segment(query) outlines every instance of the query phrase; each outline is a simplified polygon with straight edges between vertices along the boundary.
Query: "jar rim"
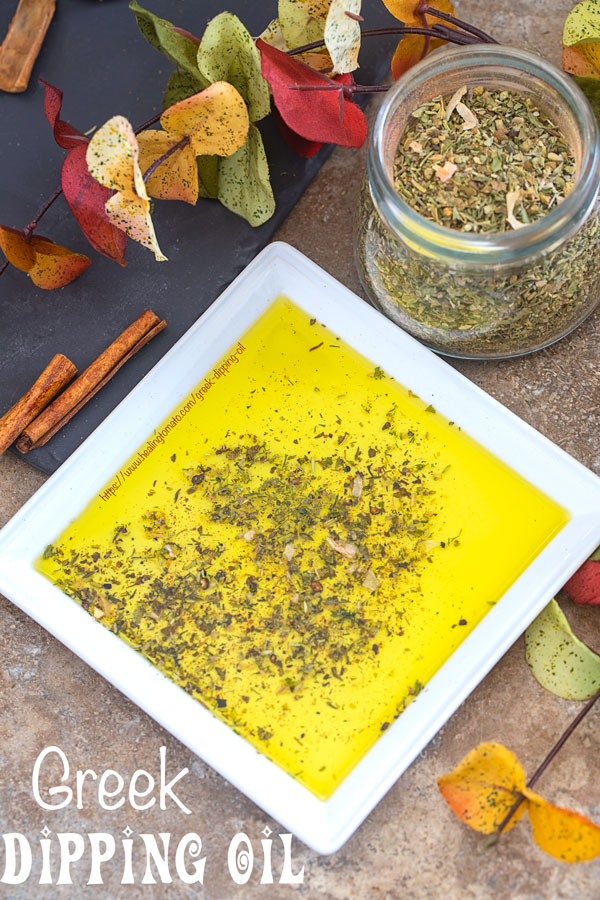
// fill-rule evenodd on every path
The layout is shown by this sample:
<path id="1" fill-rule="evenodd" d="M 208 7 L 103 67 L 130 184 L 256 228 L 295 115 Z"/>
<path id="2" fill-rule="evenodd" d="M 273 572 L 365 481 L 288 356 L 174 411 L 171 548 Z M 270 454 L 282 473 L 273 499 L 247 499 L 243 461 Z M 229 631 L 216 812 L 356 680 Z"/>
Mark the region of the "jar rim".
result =
<path id="1" fill-rule="evenodd" d="M 425 58 L 400 77 L 386 96 L 377 114 L 367 158 L 369 181 L 375 206 L 393 232 L 416 250 L 435 257 L 488 265 L 492 262 L 520 261 L 535 254 L 555 248 L 575 232 L 587 217 L 595 201 L 600 185 L 600 134 L 595 116 L 587 99 L 575 81 L 545 59 L 529 51 L 497 44 L 477 44 L 448 49 Z M 397 192 L 384 164 L 385 138 L 403 96 L 429 80 L 438 79 L 462 67 L 475 65 L 481 68 L 508 67 L 533 76 L 554 89 L 577 123 L 582 141 L 581 164 L 571 191 L 556 207 L 540 219 L 517 230 L 488 233 L 471 233 L 437 224 L 414 210 Z"/>

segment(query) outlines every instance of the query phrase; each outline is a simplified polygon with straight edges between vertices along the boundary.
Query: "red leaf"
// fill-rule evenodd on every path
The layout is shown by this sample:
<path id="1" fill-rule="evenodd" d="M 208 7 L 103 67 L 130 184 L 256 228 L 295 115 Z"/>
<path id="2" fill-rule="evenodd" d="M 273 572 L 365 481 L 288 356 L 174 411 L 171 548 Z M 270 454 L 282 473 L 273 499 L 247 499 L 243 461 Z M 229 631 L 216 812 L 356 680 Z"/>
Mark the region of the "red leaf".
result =
<path id="1" fill-rule="evenodd" d="M 86 152 L 89 139 L 73 126 L 59 118 L 62 106 L 63 92 L 41 79 L 39 80 L 45 87 L 45 113 L 58 145 L 69 151 L 64 160 L 61 175 L 61 186 L 68 205 L 87 239 L 96 251 L 125 266 L 124 254 L 128 237 L 124 232 L 112 225 L 106 214 L 105 205 L 113 192 L 98 183 L 89 172 L 86 160 Z"/>
<path id="2" fill-rule="evenodd" d="M 341 92 L 331 89 L 306 91 L 290 89 L 294 84 L 315 87 L 330 85 L 332 81 L 287 54 L 259 39 L 257 44 L 262 56 L 262 74 L 271 87 L 275 104 L 285 123 L 292 131 L 311 142 L 327 142 L 344 146 L 357 147 L 362 146 L 367 134 L 367 123 L 363 111 L 344 96 L 340 101 Z M 345 82 L 335 79 L 336 83 L 342 84 Z"/>
<path id="3" fill-rule="evenodd" d="M 580 568 L 567 582 L 565 586 L 566 591 L 574 602 L 584 605 L 600 605 L 600 561 L 596 560 L 587 560 Z"/>
<path id="4" fill-rule="evenodd" d="M 53 130 L 55 139 L 58 144 L 65 149 L 71 149 L 83 145 L 87 145 L 88 139 L 77 129 L 68 123 L 59 118 L 61 110 L 63 95 L 62 91 L 51 85 L 42 79 L 38 79 L 45 87 L 44 109 L 46 117 Z"/>
<path id="5" fill-rule="evenodd" d="M 86 160 L 86 144 L 70 151 L 64 161 L 61 174 L 61 184 L 65 198 L 73 214 L 77 220 L 84 234 L 94 249 L 126 267 L 124 257 L 127 241 L 126 233 L 112 225 L 106 214 L 105 205 L 113 192 L 96 181 L 89 172 Z"/>
<path id="6" fill-rule="evenodd" d="M 284 140 L 291 149 L 299 155 L 305 158 L 313 157 L 319 150 L 322 146 L 322 142 L 310 141 L 293 132 L 286 123 L 276 107 L 274 113 L 276 122 L 280 132 Z"/>

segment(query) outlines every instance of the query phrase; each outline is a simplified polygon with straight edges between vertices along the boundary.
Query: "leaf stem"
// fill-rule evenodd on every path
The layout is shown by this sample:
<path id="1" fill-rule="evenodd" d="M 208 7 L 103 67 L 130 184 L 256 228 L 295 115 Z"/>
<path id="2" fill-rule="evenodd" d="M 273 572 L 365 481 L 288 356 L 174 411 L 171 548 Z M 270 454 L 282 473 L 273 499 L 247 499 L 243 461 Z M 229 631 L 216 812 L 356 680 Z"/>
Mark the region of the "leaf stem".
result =
<path id="1" fill-rule="evenodd" d="M 57 188 L 53 195 L 46 201 L 36 215 L 29 224 L 23 231 L 26 239 L 29 239 L 41 219 L 59 196 L 63 193 L 62 188 Z M 162 113 L 158 113 L 134 130 L 137 135 L 151 125 L 156 123 L 161 117 Z M 7 259 L 0 266 L 0 277 L 8 267 L 9 263 Z"/>
<path id="2" fill-rule="evenodd" d="M 499 43 L 493 37 L 475 26 L 450 14 L 441 12 L 425 3 L 422 8 L 424 13 L 433 17 L 441 19 L 448 22 L 458 28 L 475 36 L 485 43 Z"/>
<path id="3" fill-rule="evenodd" d="M 598 691 L 585 705 L 563 733 L 559 739 L 549 752 L 527 783 L 527 787 L 533 787 L 562 748 L 574 731 L 600 698 L 600 691 Z M 521 805 L 525 798 L 523 794 L 519 794 L 513 805 L 509 810 L 504 818 L 492 836 L 494 844 L 499 837 Z"/>
<path id="4" fill-rule="evenodd" d="M 441 34 L 435 30 L 436 26 L 424 28 L 400 25 L 384 28 L 361 30 L 361 37 L 392 35 L 419 34 L 431 37 L 441 37 Z M 475 42 L 471 40 L 471 33 L 466 33 L 456 29 L 450 29 L 446 39 L 458 44 Z M 325 41 L 321 39 L 290 50 L 286 51 L 288 55 L 293 56 L 318 48 L 325 45 Z M 492 38 L 488 40 L 483 42 L 491 42 Z"/>
<path id="5" fill-rule="evenodd" d="M 62 188 L 58 188 L 54 193 L 42 206 L 38 212 L 27 226 L 22 230 L 26 240 L 29 240 L 33 232 L 36 228 L 40 220 L 55 201 L 62 193 Z"/>
<path id="6" fill-rule="evenodd" d="M 163 163 L 175 153 L 184 147 L 189 143 L 189 136 L 184 136 L 182 139 L 172 146 L 147 169 L 143 176 L 144 183 L 146 182 Z"/>

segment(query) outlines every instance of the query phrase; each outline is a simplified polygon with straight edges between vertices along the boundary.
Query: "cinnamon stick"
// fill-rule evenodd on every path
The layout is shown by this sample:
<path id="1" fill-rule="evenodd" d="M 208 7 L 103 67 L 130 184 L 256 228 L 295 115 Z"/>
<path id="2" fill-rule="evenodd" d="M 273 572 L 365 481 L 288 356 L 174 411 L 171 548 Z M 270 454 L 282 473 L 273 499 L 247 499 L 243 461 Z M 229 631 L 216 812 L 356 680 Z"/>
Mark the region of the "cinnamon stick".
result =
<path id="1" fill-rule="evenodd" d="M 124 331 L 61 395 L 24 429 L 16 445 L 22 454 L 43 445 L 49 440 L 101 389 L 126 362 L 155 336 L 166 327 L 166 322 L 160 320 L 151 310 L 147 310 Z"/>
<path id="2" fill-rule="evenodd" d="M 77 373 L 77 368 L 67 357 L 61 354 L 56 354 L 26 394 L 10 409 L 0 419 L 0 456 L 39 414 L 58 393 Z"/>
<path id="3" fill-rule="evenodd" d="M 20 0 L 6 36 L 0 47 L 0 90 L 15 93 L 26 90 L 32 69 L 55 11 L 55 0 Z"/>

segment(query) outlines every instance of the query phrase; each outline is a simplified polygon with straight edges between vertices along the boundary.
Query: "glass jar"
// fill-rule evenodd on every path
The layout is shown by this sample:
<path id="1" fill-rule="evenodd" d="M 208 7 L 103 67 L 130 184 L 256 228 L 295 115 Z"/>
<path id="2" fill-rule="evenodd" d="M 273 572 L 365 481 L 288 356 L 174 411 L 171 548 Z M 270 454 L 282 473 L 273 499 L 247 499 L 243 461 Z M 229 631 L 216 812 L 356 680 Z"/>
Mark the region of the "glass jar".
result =
<path id="1" fill-rule="evenodd" d="M 600 236 L 598 192 L 600 181 L 600 141 L 597 123 L 588 102 L 573 80 L 536 54 L 497 45 L 476 45 L 443 51 L 427 57 L 397 81 L 378 112 L 369 149 L 367 177 L 360 193 L 355 254 L 361 280 L 372 302 L 394 322 L 436 351 L 461 358 L 503 358 L 530 353 L 562 338 L 586 319 L 600 300 Z M 473 234 L 441 226 L 415 212 L 393 188 L 393 167 L 398 145 L 411 112 L 440 95 L 449 96 L 463 86 L 512 91 L 526 96 L 558 126 L 571 145 L 577 165 L 575 181 L 569 195 L 542 218 L 516 231 Z"/>

